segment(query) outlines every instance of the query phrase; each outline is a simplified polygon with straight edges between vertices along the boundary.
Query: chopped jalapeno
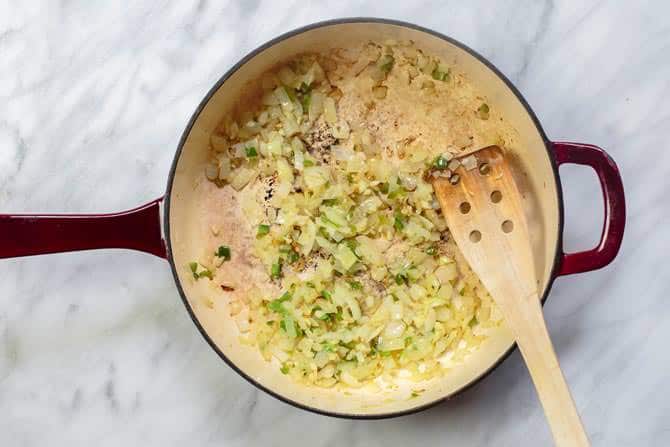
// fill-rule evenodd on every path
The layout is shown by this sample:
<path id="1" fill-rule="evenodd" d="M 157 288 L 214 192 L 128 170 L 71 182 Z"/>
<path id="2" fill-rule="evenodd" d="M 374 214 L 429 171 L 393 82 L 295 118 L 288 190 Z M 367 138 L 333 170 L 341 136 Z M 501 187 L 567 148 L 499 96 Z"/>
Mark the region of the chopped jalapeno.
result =
<path id="1" fill-rule="evenodd" d="M 488 120 L 489 116 L 489 112 L 490 110 L 488 104 L 484 103 L 478 108 L 478 115 L 480 119 L 484 120 Z"/>
<path id="2" fill-rule="evenodd" d="M 303 95 L 301 100 L 301 104 L 305 113 L 307 113 L 309 109 L 311 102 L 311 94 L 308 93 L 308 94 Z"/>
<path id="3" fill-rule="evenodd" d="M 302 94 L 305 94 L 311 92 L 311 86 L 304 82 L 303 81 L 299 87 L 298 87 L 297 91 Z"/>
<path id="4" fill-rule="evenodd" d="M 193 275 L 194 279 L 199 279 L 203 277 L 205 277 L 211 280 L 213 279 L 213 275 L 212 271 L 203 267 L 203 271 L 202 269 L 199 273 L 198 271 L 198 267 L 200 265 L 196 262 L 190 262 L 189 264 L 189 268 Z"/>
<path id="5" fill-rule="evenodd" d="M 221 258 L 225 261 L 229 261 L 231 258 L 231 250 L 228 246 L 222 245 L 223 246 L 219 246 L 217 251 L 215 252 L 215 256 Z"/>
<path id="6" fill-rule="evenodd" d="M 395 280 L 396 284 L 401 285 L 405 284 L 408 282 L 408 278 L 407 273 L 403 272 L 402 272 L 395 275 Z"/>
<path id="7" fill-rule="evenodd" d="M 276 299 L 269 302 L 268 305 L 268 309 L 274 312 L 281 313 L 285 313 L 286 311 L 282 304 L 284 302 L 289 300 L 293 297 L 289 292 L 285 292 L 282 296 Z"/>
<path id="8" fill-rule="evenodd" d="M 431 74 L 433 79 L 441 81 L 447 81 L 449 78 L 449 71 L 442 71 L 437 68 L 435 68 Z"/>
<path id="9" fill-rule="evenodd" d="M 392 55 L 386 55 L 382 56 L 379 61 L 379 68 L 385 73 L 389 73 L 391 70 L 394 64 L 394 59 Z"/>
<path id="10" fill-rule="evenodd" d="M 274 279 L 278 279 L 281 277 L 282 273 L 282 264 L 280 259 L 279 261 L 271 265 L 271 278 Z"/>
<path id="11" fill-rule="evenodd" d="M 294 250 L 290 250 L 287 255 L 287 258 L 288 262 L 292 264 L 298 261 L 300 257 L 300 255 Z"/>
<path id="12" fill-rule="evenodd" d="M 197 262 L 191 262 L 190 264 L 189 262 L 189 267 L 194 276 L 195 279 L 198 279 L 197 270 L 198 265 Z"/>
<path id="13" fill-rule="evenodd" d="M 404 196 L 407 194 L 407 190 L 404 187 L 400 186 L 398 188 L 391 192 L 388 196 L 389 199 L 395 199 L 395 198 L 400 196 Z"/>
<path id="14" fill-rule="evenodd" d="M 447 169 L 449 163 L 448 160 L 444 157 L 440 155 L 435 160 L 433 164 L 433 165 L 436 169 L 443 170 Z"/>
<path id="15" fill-rule="evenodd" d="M 270 225 L 264 224 L 260 224 L 258 227 L 257 232 L 257 236 L 260 237 L 261 237 L 268 234 L 270 231 Z"/>
<path id="16" fill-rule="evenodd" d="M 197 274 L 199 278 L 205 277 L 211 280 L 213 280 L 213 274 L 211 270 L 207 269 L 206 269 Z"/>
<path id="17" fill-rule="evenodd" d="M 394 219 L 394 228 L 398 231 L 400 231 L 404 229 L 404 218 L 401 213 L 396 213 Z"/>

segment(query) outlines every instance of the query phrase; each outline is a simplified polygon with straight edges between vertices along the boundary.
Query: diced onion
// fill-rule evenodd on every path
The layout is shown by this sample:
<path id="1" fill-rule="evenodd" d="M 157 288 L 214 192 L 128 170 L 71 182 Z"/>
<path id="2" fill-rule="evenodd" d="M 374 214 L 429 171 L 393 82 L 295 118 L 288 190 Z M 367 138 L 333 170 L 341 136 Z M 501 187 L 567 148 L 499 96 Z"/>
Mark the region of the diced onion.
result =
<path id="1" fill-rule="evenodd" d="M 210 138 L 210 142 L 213 148 L 217 152 L 225 152 L 229 148 L 229 144 L 226 138 L 220 135 L 216 134 L 212 134 Z"/>
<path id="2" fill-rule="evenodd" d="M 306 185 L 310 190 L 314 191 L 318 190 L 325 185 L 329 178 L 328 172 L 326 168 L 314 166 L 309 167 L 305 168 L 303 176 L 304 181 Z"/>
<path id="3" fill-rule="evenodd" d="M 372 88 L 372 92 L 373 96 L 377 99 L 383 99 L 386 97 L 387 93 L 387 87 L 385 86 L 376 86 Z"/>
<path id="4" fill-rule="evenodd" d="M 456 279 L 458 277 L 458 273 L 457 268 L 455 263 L 452 263 L 438 267 L 439 268 L 435 270 L 434 274 L 442 284 L 445 284 Z"/>
<path id="5" fill-rule="evenodd" d="M 221 157 L 218 162 L 218 175 L 219 179 L 223 180 L 227 180 L 230 176 L 232 171 L 231 170 L 231 166 L 229 157 Z"/>
<path id="6" fill-rule="evenodd" d="M 293 104 L 290 99 L 284 87 L 277 87 L 274 92 L 274 94 L 277 98 L 278 101 L 282 108 L 287 112 L 293 110 Z"/>
<path id="7" fill-rule="evenodd" d="M 288 66 L 284 66 L 278 71 L 277 75 L 280 81 L 285 85 L 290 86 L 294 86 L 296 82 L 297 77 L 295 73 Z"/>
<path id="8" fill-rule="evenodd" d="M 243 167 L 239 167 L 241 168 L 236 169 L 231 177 L 230 183 L 233 188 L 238 191 L 242 189 L 251 181 L 257 176 L 257 171 L 255 170 Z"/>
<path id="9" fill-rule="evenodd" d="M 477 166 L 477 160 L 474 155 L 470 155 L 461 159 L 461 163 L 467 171 L 472 170 L 476 168 Z"/>
<path id="10" fill-rule="evenodd" d="M 232 259 L 240 262 L 261 263 L 272 286 L 263 288 L 241 283 L 239 295 L 232 294 L 228 309 L 242 335 L 240 342 L 257 347 L 264 360 L 278 362 L 281 373 L 294 380 L 320 387 L 385 387 L 397 380 L 428 381 L 461 361 L 502 322 L 502 315 L 474 273 L 464 264 L 452 238 L 445 237 L 446 225 L 429 179 L 422 177 L 440 152 L 444 152 L 441 174 L 449 179 L 461 163 L 467 169 L 477 166 L 476 157 L 454 158 L 452 153 L 474 141 L 472 128 L 449 129 L 448 145 L 425 137 L 394 142 L 383 132 L 394 117 L 383 110 L 393 105 L 381 101 L 407 95 L 419 103 L 433 102 L 436 107 L 448 97 L 458 98 L 458 110 L 475 110 L 486 103 L 459 77 L 446 78 L 450 67 L 406 43 L 389 41 L 385 45 L 365 44 L 359 53 L 317 56 L 308 53 L 262 75 L 257 96 L 233 109 L 209 136 L 210 151 L 204 169 L 205 176 L 219 187 L 229 186 L 237 192 L 232 198 L 242 212 L 241 231 L 247 225 L 253 233 L 240 244 L 233 243 L 221 224 L 206 223 L 207 237 L 216 239 L 217 247 L 207 249 L 199 260 L 185 267 L 203 286 L 218 290 L 218 282 L 202 278 L 225 278 L 235 285 L 235 271 L 225 268 L 231 253 L 217 244 L 234 244 Z M 353 79 L 343 79 L 353 68 L 339 62 L 345 57 L 356 60 Z M 366 109 L 380 123 L 379 128 L 366 121 Z M 205 303 L 212 308 L 219 305 L 214 296 Z M 475 106 L 469 109 L 465 106 L 470 98 Z"/>
<path id="11" fill-rule="evenodd" d="M 397 338 L 401 337 L 405 330 L 406 326 L 404 322 L 397 320 L 393 320 L 388 322 L 383 333 L 384 337 L 391 339 Z"/>
<path id="12" fill-rule="evenodd" d="M 404 349 L 405 343 L 402 338 L 394 338 L 388 339 L 384 337 L 380 337 L 382 341 L 378 343 L 377 347 L 380 351 L 384 352 L 393 351 Z"/>
<path id="13" fill-rule="evenodd" d="M 325 119 L 328 124 L 335 125 L 338 121 L 336 108 L 334 99 L 330 97 L 326 97 L 323 103 L 324 111 L 324 115 Z"/>
<path id="14" fill-rule="evenodd" d="M 206 167 L 205 172 L 206 176 L 209 180 L 213 180 L 217 179 L 218 175 L 218 169 L 216 165 L 212 164 L 208 164 Z"/>
<path id="15" fill-rule="evenodd" d="M 324 107 L 324 100 L 325 98 L 323 94 L 319 92 L 313 92 L 311 96 L 311 100 L 309 105 L 308 114 L 310 121 L 316 121 L 323 111 Z"/>

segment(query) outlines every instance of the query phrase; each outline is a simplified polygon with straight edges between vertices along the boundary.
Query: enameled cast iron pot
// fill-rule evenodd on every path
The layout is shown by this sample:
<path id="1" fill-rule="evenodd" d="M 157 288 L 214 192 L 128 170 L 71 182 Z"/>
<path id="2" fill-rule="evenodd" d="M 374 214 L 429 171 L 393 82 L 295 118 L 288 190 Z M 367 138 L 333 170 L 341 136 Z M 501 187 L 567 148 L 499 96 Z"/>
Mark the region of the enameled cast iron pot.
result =
<path id="1" fill-rule="evenodd" d="M 263 360 L 255 348 L 238 343 L 238 330 L 224 306 L 211 308 L 202 304 L 205 292 L 189 279 L 188 262 L 196 258 L 203 241 L 202 233 L 194 223 L 202 211 L 199 206 L 204 200 L 193 187 L 194 181 L 203 174 L 210 133 L 236 100 L 245 83 L 279 62 L 299 53 L 356 45 L 369 40 L 413 40 L 418 48 L 440 57 L 468 77 L 519 132 L 519 147 L 515 149 L 526 205 L 542 299 L 546 299 L 555 277 L 598 269 L 613 261 L 621 244 L 625 222 L 625 206 L 622 182 L 616 164 L 603 150 L 593 145 L 550 142 L 532 110 L 516 88 L 489 62 L 468 47 L 444 35 L 410 24 L 389 20 L 358 18 L 321 22 L 292 31 L 265 44 L 245 57 L 220 78 L 200 104 L 183 133 L 170 172 L 165 196 L 136 209 L 108 215 L 0 215 L 0 258 L 100 248 L 127 248 L 143 251 L 167 259 L 172 269 L 177 288 L 191 317 L 205 339 L 227 364 L 253 384 L 274 396 L 298 407 L 329 415 L 354 418 L 378 418 L 395 416 L 420 410 L 456 394 L 479 380 L 498 365 L 514 348 L 513 338 L 505 328 L 499 328 L 464 364 L 443 377 L 422 385 L 426 390 L 417 398 L 407 399 L 409 383 L 390 393 L 375 392 L 365 388 L 345 393 L 332 389 L 320 389 L 295 383 L 279 372 L 279 368 Z M 600 243 L 592 250 L 567 254 L 562 251 L 563 201 L 558 167 L 565 162 L 590 166 L 597 174 L 602 187 L 605 207 L 605 220 Z"/>

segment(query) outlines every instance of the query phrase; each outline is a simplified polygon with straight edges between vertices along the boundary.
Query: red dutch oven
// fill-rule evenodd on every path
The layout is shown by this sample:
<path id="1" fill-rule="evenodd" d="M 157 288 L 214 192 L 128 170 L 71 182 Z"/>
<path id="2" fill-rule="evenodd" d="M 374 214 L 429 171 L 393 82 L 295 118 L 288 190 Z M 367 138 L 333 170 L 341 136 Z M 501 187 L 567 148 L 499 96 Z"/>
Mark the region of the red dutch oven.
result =
<path id="1" fill-rule="evenodd" d="M 279 368 L 262 359 L 256 348 L 238 342 L 238 330 L 224 304 L 212 307 L 203 304 L 210 291 L 195 283 L 186 265 L 196 257 L 204 243 L 202 229 L 195 223 L 207 210 L 208 200 L 203 189 L 192 187 L 202 181 L 211 132 L 237 99 L 244 84 L 280 62 L 300 53 L 352 46 L 371 40 L 413 40 L 417 47 L 453 63 L 454 69 L 463 73 L 478 87 L 519 133 L 519 147 L 514 149 L 518 167 L 523 173 L 528 218 L 542 299 L 547 297 L 556 277 L 600 269 L 614 260 L 621 245 L 625 223 L 624 189 L 617 166 L 604 150 L 593 145 L 550 141 L 527 102 L 507 78 L 488 61 L 467 46 L 439 33 L 411 24 L 384 19 L 356 18 L 321 22 L 286 33 L 250 53 L 223 75 L 202 100 L 185 129 L 176 151 L 164 196 L 132 210 L 100 215 L 0 215 L 0 258 L 6 258 L 90 249 L 123 248 L 143 251 L 166 259 L 172 270 L 176 285 L 188 312 L 204 338 L 226 363 L 253 384 L 274 396 L 298 407 L 328 415 L 353 418 L 381 418 L 401 415 L 420 410 L 452 396 L 478 381 L 497 366 L 514 348 L 513 336 L 503 326 L 461 365 L 445 375 L 422 384 L 425 391 L 415 398 L 407 399 L 407 384 L 387 392 L 363 388 L 347 391 L 318 388 L 296 383 L 279 372 Z M 562 248 L 564 209 L 558 166 L 567 163 L 590 166 L 598 177 L 602 188 L 605 213 L 601 239 L 595 248 L 576 253 L 565 253 Z M 235 265 L 242 278 L 255 265 Z"/>

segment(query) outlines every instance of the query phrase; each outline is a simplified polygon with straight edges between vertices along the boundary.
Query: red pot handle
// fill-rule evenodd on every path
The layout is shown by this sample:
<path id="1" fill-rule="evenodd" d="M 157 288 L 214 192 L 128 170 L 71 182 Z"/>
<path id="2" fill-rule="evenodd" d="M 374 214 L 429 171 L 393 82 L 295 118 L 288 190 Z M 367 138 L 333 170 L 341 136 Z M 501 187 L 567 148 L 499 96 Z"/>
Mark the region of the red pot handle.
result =
<path id="1" fill-rule="evenodd" d="M 137 208 L 113 214 L 74 215 L 53 214 L 47 215 L 10 214 L 0 215 L 0 258 L 8 258 L 53 253 L 106 248 L 123 248 L 143 251 L 166 259 L 166 248 L 161 234 L 160 207 L 163 198 L 160 198 Z"/>
<path id="2" fill-rule="evenodd" d="M 596 146 L 585 144 L 562 142 L 554 142 L 552 145 L 557 165 L 568 163 L 590 166 L 597 174 L 601 185 L 605 207 L 603 228 L 599 244 L 591 250 L 575 253 L 563 253 L 560 268 L 558 272 L 559 276 L 596 270 L 607 265 L 616 257 L 622 242 L 626 218 L 625 201 L 622 179 L 617 166 L 611 157 L 602 149 Z"/>

